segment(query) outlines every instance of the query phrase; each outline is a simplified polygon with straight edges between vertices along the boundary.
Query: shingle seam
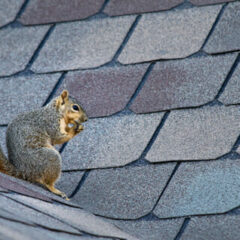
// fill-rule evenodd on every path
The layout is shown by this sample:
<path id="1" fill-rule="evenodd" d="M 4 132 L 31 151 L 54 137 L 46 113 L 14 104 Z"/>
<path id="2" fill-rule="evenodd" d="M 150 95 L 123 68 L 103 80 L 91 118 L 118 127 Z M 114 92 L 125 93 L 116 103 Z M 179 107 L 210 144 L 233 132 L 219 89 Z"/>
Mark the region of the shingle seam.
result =
<path id="1" fill-rule="evenodd" d="M 63 152 L 65 148 L 68 143 L 69 142 L 65 142 L 61 147 L 59 151 L 61 154 Z"/>
<path id="2" fill-rule="evenodd" d="M 59 87 L 62 83 L 65 77 L 67 72 L 65 71 L 64 71 L 59 78 L 52 90 L 49 95 L 45 101 L 43 105 L 44 106 L 50 102 L 55 94 Z"/>
<path id="3" fill-rule="evenodd" d="M 11 216 L 9 217 L 1 216 L 0 214 L 0 218 L 5 219 L 10 221 L 19 223 L 29 226 L 31 226 L 54 232 L 65 233 L 72 235 L 78 236 L 82 236 L 81 232 L 79 230 L 79 233 L 74 233 L 70 231 L 60 230 L 60 229 L 48 227 L 44 225 L 38 223 L 32 222 L 27 222 L 27 219 L 25 222 L 24 219 L 22 221 L 17 219 L 11 218 Z M 1 209 L 4 211 L 11 214 L 12 213 L 7 211 L 3 209 Z M 91 235 L 86 234 L 89 236 Z"/>
<path id="4" fill-rule="evenodd" d="M 61 218 L 55 217 L 55 216 L 39 210 L 27 204 L 24 204 L 24 203 L 20 201 L 10 197 L 6 194 L 0 194 L 1 195 L 5 196 L 5 197 L 10 199 L 13 200 L 13 201 L 23 205 L 26 207 L 27 207 L 35 211 L 39 212 L 56 220 L 66 225 L 71 227 L 76 230 L 81 232 L 82 233 L 83 233 L 88 236 L 103 237 L 113 239 L 118 239 L 116 238 L 105 236 L 92 234 L 80 229 L 80 228 L 70 224 L 66 221 L 62 220 Z M 121 239 L 120 237 L 119 239 Z"/>
<path id="5" fill-rule="evenodd" d="M 145 158 L 145 157 L 155 141 L 160 131 L 163 127 L 170 113 L 170 111 L 167 111 L 163 116 L 158 126 L 152 136 L 150 140 L 142 153 L 140 158 Z"/>
<path id="6" fill-rule="evenodd" d="M 32 65 L 38 56 L 41 50 L 50 36 L 54 29 L 56 25 L 54 24 L 52 25 L 50 25 L 50 27 L 44 36 L 37 48 L 34 52 L 31 58 L 26 66 L 25 70 L 26 70 L 30 69 Z"/>
<path id="7" fill-rule="evenodd" d="M 112 61 L 116 61 L 116 60 L 119 56 L 126 45 L 128 41 L 132 35 L 137 26 L 139 21 L 140 21 L 141 17 L 141 15 L 138 15 L 135 19 L 133 23 L 129 29 L 123 41 L 118 49 L 115 54 L 112 60 Z"/>
<path id="8" fill-rule="evenodd" d="M 240 145 L 240 135 L 239 135 L 231 150 L 231 151 L 236 152 L 236 151 Z"/>
<path id="9" fill-rule="evenodd" d="M 27 5 L 30 0 L 26 0 L 22 5 L 19 10 L 17 14 L 16 15 L 14 20 L 0 27 L 0 30 L 7 28 L 10 26 L 13 27 L 23 27 L 23 25 L 19 22 L 17 20 L 21 14 L 22 14 L 25 9 Z"/>
<path id="10" fill-rule="evenodd" d="M 183 223 L 179 230 L 179 231 L 174 239 L 174 240 L 178 240 L 181 239 L 182 236 L 190 221 L 190 218 L 185 218 Z"/>
<path id="11" fill-rule="evenodd" d="M 37 225 L 33 222 L 27 222 L 23 220 L 25 219 L 20 220 L 12 218 L 11 217 L 10 215 L 9 217 L 3 216 L 0 214 L 0 219 L 5 219 L 10 221 L 19 223 L 29 226 L 35 226 Z M 6 213 L 10 214 L 12 213 L 4 209 L 0 209 Z"/>
<path id="12" fill-rule="evenodd" d="M 104 10 L 107 4 L 108 4 L 110 0 L 105 0 L 105 1 L 102 6 L 100 10 L 99 9 L 99 13 L 104 13 Z"/>
<path id="13" fill-rule="evenodd" d="M 227 5 L 227 3 L 225 3 L 222 7 L 220 11 L 219 12 L 218 16 L 216 17 L 215 21 L 212 26 L 212 27 L 207 36 L 200 50 L 204 50 L 203 49 L 208 41 L 210 37 L 214 31 L 221 17 L 222 16 L 225 9 Z"/>
<path id="14" fill-rule="evenodd" d="M 125 109 L 129 109 L 129 108 L 136 98 L 143 87 L 148 78 L 148 77 L 152 70 L 155 64 L 154 62 L 150 64 L 142 78 L 142 79 L 136 89 L 132 96 L 131 96 L 129 101 L 126 105 Z"/>
<path id="15" fill-rule="evenodd" d="M 219 99 L 219 98 L 224 91 L 233 74 L 238 65 L 240 61 L 240 55 L 239 53 L 231 68 L 229 72 L 226 77 L 226 78 L 217 94 L 215 97 L 215 99 Z"/>
<path id="16" fill-rule="evenodd" d="M 178 162 L 174 168 L 163 189 L 159 196 L 152 209 L 151 212 L 153 212 L 157 205 L 163 195 L 172 179 L 177 171 L 181 163 L 182 162 Z"/>
<path id="17" fill-rule="evenodd" d="M 47 213 L 39 210 L 29 205 L 24 203 L 9 196 L 9 194 L 1 194 L 0 192 L 0 196 L 1 195 L 17 203 L 22 205 L 35 211 L 45 215 L 58 221 L 71 227 L 76 230 L 81 231 L 80 229 L 70 224 L 69 223 L 62 220 L 58 218 L 53 215 Z"/>
<path id="18" fill-rule="evenodd" d="M 80 189 L 81 187 L 84 183 L 85 182 L 87 177 L 88 177 L 89 173 L 91 170 L 86 170 L 84 174 L 80 180 L 77 186 L 72 193 L 71 193 L 69 198 L 71 198 L 69 199 L 73 198 Z"/>
<path id="19" fill-rule="evenodd" d="M 22 5 L 15 18 L 14 22 L 20 17 L 25 10 L 30 0 L 25 0 L 25 1 Z"/>

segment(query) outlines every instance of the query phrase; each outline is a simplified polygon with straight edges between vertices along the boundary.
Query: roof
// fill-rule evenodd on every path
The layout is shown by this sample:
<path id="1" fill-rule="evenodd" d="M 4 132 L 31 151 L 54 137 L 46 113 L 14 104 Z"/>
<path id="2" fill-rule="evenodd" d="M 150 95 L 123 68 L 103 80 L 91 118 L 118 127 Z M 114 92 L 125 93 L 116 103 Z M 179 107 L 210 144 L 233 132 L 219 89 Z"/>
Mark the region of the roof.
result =
<path id="1" fill-rule="evenodd" d="M 43 239 L 90 239 L 135 239 L 152 240 L 167 239 L 171 240 L 204 239 L 238 240 L 240 235 L 240 196 L 239 192 L 240 184 L 240 78 L 240 1 L 214 0 L 152 0 L 146 1 L 118 0 L 50 0 L 2 0 L 0 4 L 0 131 L 1 135 L 0 142 L 6 153 L 5 134 L 8 122 L 19 113 L 43 106 L 64 89 L 68 89 L 71 95 L 80 102 L 90 118 L 83 132 L 66 144 L 58 147 L 63 159 L 61 180 L 56 185 L 70 197 L 72 201 L 66 201 L 38 186 L 0 173 L 0 239 Z"/>

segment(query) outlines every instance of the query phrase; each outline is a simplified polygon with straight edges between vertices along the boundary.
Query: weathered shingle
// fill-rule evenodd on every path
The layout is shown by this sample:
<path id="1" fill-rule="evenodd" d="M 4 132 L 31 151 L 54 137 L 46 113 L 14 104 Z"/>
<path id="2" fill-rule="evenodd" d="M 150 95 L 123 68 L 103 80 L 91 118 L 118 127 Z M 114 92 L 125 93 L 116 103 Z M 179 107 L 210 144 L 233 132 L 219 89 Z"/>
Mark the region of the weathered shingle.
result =
<path id="1" fill-rule="evenodd" d="M 63 170 L 74 170 L 109 167 L 123 166 L 139 158 L 146 147 L 158 125 L 164 113 L 156 113 L 158 114 L 142 115 L 128 115 L 105 118 L 98 118 L 89 120 L 85 125 L 85 130 L 81 133 L 78 136 L 68 143 L 62 154 L 63 160 Z"/>
<path id="2" fill-rule="evenodd" d="M 204 52 L 205 51 L 212 54 L 215 53 L 220 53 L 239 50 L 240 48 L 240 27 L 239 29 L 240 21 L 240 1 L 235 1 L 237 2 L 231 3 L 229 4 L 224 11 L 212 34 L 211 35 L 204 48 Z"/>
<path id="3" fill-rule="evenodd" d="M 188 160 L 204 160 L 217 158 L 229 152 L 237 139 L 240 129 L 239 121 L 240 115 L 239 107 L 217 107 L 205 107 L 200 109 L 172 111 L 167 119 L 156 140 L 145 158 L 152 162 L 175 161 Z"/>
<path id="4" fill-rule="evenodd" d="M 184 1 L 182 0 L 148 0 L 147 5 L 145 0 L 120 0 L 122 1 L 114 0 L 110 0 L 104 10 L 105 13 L 111 16 L 123 15 L 128 14 L 144 13 L 149 12 L 153 12 L 162 10 L 166 10 L 174 7 L 182 3 Z"/>
<path id="5" fill-rule="evenodd" d="M 227 105 L 230 104 L 235 104 L 240 103 L 240 78 L 239 80 L 240 72 L 240 64 L 238 64 L 238 66 L 235 70 L 231 78 L 227 84 L 225 90 L 224 88 L 224 92 L 221 95 L 219 99 L 220 101 Z"/>
<path id="6" fill-rule="evenodd" d="M 34 52 L 42 40 L 44 36 L 49 28 L 48 26 L 37 26 L 39 27 L 16 28 L 12 28 L 8 27 L 8 28 L 0 30 L 0 76 L 7 76 L 23 70 L 26 66 L 30 60 Z"/>
<path id="7" fill-rule="evenodd" d="M 112 59 L 120 46 L 133 22 L 135 18 L 134 16 L 130 16 L 126 17 L 123 17 L 111 19 L 106 19 L 58 24 L 40 52 L 36 60 L 33 64 L 31 69 L 36 72 L 49 72 L 65 70 L 70 70 L 82 68 L 92 68 L 100 66 L 112 60 Z"/>
<path id="8" fill-rule="evenodd" d="M 24 0 L 17 0 L 19 1 L 13 0 L 1 0 L 0 5 L 0 27 L 1 27 L 9 23 L 14 20 L 23 3 L 24 3 Z"/>
<path id="9" fill-rule="evenodd" d="M 83 19 L 95 14 L 99 11 L 101 7 L 105 0 L 67 0 L 69 1 L 61 0 L 50 0 L 52 1 L 44 0 L 31 0 L 28 4 L 24 12 L 21 16 L 20 20 L 23 24 L 27 25 L 40 24 L 45 24 L 47 23 L 58 22 L 76 20 Z"/>
<path id="10" fill-rule="evenodd" d="M 68 206 L 56 204 L 51 204 L 46 202 L 31 198 L 23 196 L 17 195 L 11 195 L 9 197 L 22 202 L 27 205 L 35 209 L 46 213 L 66 223 L 67 223 L 83 232 L 91 234 L 97 236 L 119 238 L 136 240 L 136 238 L 132 237 L 118 228 L 108 222 L 104 221 L 103 219 L 85 211 L 79 208 L 72 208 Z"/>
<path id="11" fill-rule="evenodd" d="M 78 192 L 73 198 L 74 201 L 78 203 L 81 207 L 101 216 L 106 216 L 111 218 L 124 219 L 135 219 L 148 214 L 152 209 L 157 201 L 162 191 L 176 164 L 174 163 L 169 163 L 167 164 L 155 165 L 137 166 L 113 169 L 93 170 L 89 174 L 84 183 Z"/>
<path id="12" fill-rule="evenodd" d="M 184 232 L 181 239 L 186 240 L 201 240 L 206 239 L 217 240 L 221 239 L 222 240 L 237 240 L 239 239 L 240 231 L 239 219 L 239 215 L 221 215 L 219 216 L 214 216 L 200 217 L 192 218 Z"/>
<path id="13" fill-rule="evenodd" d="M 140 92 L 131 106 L 130 109 L 137 113 L 143 113 L 159 111 L 170 109 L 199 106 L 211 101 L 214 99 L 222 85 L 236 58 L 236 54 L 234 54 L 213 57 L 212 56 L 191 58 L 181 60 L 157 62 Z"/>
<path id="14" fill-rule="evenodd" d="M 195 8 L 172 11 L 143 15 L 118 59 L 121 63 L 125 64 L 143 62 L 159 59 L 184 58 L 199 51 L 213 24 L 222 6 L 208 6 L 210 7 Z"/>
<path id="15" fill-rule="evenodd" d="M 163 218 L 183 216 L 223 213 L 239 206 L 239 202 L 240 194 L 238 190 L 240 185 L 240 159 L 235 160 L 229 159 L 219 160 L 206 162 L 188 163 L 182 163 L 175 174 L 155 209 L 154 212 L 158 217 Z"/>
<path id="16" fill-rule="evenodd" d="M 51 74 L 47 75 L 36 75 L 13 77 L 0 79 L 0 103 L 6 103 L 1 106 L 0 111 L 1 118 L 0 119 L 0 124 L 6 124 L 20 113 L 23 112 L 27 112 L 33 110 L 42 106 L 52 91 L 56 83 L 61 75 L 59 74 Z"/>
<path id="17" fill-rule="evenodd" d="M 69 72 L 66 76 L 64 80 L 58 90 L 58 94 L 62 89 L 68 89 L 72 96 L 76 98 L 80 102 L 87 113 L 88 117 L 94 117 L 107 116 L 123 110 L 128 102 L 135 91 L 147 69 L 148 64 L 141 64 L 132 66 L 108 67 L 100 68 L 96 70 L 92 70 Z"/>
<path id="18" fill-rule="evenodd" d="M 127 232 L 133 234 L 137 237 L 142 240 L 153 240 L 166 239 L 173 240 L 177 234 L 184 220 L 183 218 L 177 218 L 179 219 L 162 220 L 156 219 L 152 220 L 148 219 L 144 220 L 133 220 L 129 221 L 119 220 L 112 221 L 114 224 L 120 227 Z"/>

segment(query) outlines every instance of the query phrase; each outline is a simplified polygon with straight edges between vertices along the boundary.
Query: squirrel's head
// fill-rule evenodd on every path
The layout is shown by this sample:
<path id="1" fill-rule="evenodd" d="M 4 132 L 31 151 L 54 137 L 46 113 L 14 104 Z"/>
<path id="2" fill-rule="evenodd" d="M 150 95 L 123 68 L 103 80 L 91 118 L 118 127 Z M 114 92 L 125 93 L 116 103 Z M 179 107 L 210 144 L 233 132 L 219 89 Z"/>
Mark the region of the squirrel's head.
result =
<path id="1" fill-rule="evenodd" d="M 68 124 L 73 124 L 75 123 L 80 124 L 87 121 L 88 119 L 88 118 L 85 112 L 76 99 L 70 96 L 67 90 L 63 90 L 61 94 L 57 97 L 56 102 L 56 106 L 58 110 L 59 111 L 63 114 L 65 121 Z"/>

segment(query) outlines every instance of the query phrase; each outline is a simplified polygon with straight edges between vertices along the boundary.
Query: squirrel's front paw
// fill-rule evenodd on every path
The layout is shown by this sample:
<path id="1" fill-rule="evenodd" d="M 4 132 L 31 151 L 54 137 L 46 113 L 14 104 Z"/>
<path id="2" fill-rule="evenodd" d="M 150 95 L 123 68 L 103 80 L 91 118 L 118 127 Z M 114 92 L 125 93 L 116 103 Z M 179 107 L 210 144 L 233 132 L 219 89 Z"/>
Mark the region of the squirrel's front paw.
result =
<path id="1" fill-rule="evenodd" d="M 84 130 L 84 129 L 83 125 L 79 124 L 78 123 L 75 129 L 75 132 L 78 133 L 79 133 Z"/>

